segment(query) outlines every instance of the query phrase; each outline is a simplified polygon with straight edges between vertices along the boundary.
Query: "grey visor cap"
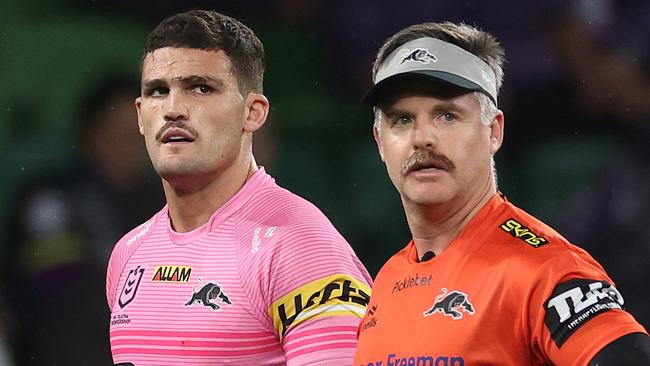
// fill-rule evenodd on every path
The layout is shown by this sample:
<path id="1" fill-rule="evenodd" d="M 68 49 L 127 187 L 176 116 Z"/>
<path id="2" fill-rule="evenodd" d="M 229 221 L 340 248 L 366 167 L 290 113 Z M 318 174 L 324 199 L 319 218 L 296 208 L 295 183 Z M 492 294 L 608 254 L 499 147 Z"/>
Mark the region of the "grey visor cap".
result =
<path id="1" fill-rule="evenodd" d="M 406 75 L 420 75 L 437 79 L 470 91 L 478 91 L 487 95 L 497 105 L 496 79 L 493 70 L 483 61 L 473 54 L 457 46 L 434 38 L 424 37 L 406 43 L 398 48 L 388 55 L 378 70 L 374 78 L 374 84 L 362 99 L 363 103 L 368 105 L 375 106 L 381 89 L 389 80 L 393 80 Z"/>

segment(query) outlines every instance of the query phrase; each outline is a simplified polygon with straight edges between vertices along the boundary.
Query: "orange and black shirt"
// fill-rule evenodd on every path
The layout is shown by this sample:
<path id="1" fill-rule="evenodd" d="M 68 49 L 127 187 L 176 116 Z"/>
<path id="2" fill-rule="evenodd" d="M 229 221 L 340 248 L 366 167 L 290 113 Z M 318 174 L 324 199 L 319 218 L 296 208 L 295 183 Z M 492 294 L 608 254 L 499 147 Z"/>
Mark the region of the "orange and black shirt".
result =
<path id="1" fill-rule="evenodd" d="M 358 346 L 354 366 L 441 365 L 453 366 L 476 365 L 585 365 L 607 344 L 626 334 L 646 331 L 630 314 L 623 310 L 624 300 L 602 267 L 585 251 L 571 244 L 553 229 L 510 203 L 498 193 L 486 204 L 452 243 L 439 255 L 425 262 L 419 262 L 413 241 L 392 257 L 378 273 L 366 314 L 360 325 Z"/>

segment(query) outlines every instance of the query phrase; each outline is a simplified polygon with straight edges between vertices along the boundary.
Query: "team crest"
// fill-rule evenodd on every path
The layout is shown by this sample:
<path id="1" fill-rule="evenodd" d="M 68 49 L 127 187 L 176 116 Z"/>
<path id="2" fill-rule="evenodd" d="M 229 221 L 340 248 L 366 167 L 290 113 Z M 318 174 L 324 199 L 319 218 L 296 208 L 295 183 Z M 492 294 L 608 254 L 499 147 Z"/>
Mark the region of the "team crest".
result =
<path id="1" fill-rule="evenodd" d="M 200 303 L 204 306 L 212 308 L 214 311 L 218 311 L 222 308 L 217 303 L 218 300 L 225 304 L 232 305 L 231 301 L 220 285 L 212 282 L 209 282 L 204 285 L 197 291 L 195 290 L 191 298 L 184 306 L 190 306 L 196 302 Z"/>
<path id="2" fill-rule="evenodd" d="M 401 65 L 407 62 L 418 62 L 424 64 L 428 64 L 432 62 L 437 62 L 438 60 L 436 56 L 430 53 L 427 49 L 421 48 L 417 48 L 413 50 L 405 49 L 403 52 L 403 56 L 402 60 L 399 65 Z"/>
<path id="3" fill-rule="evenodd" d="M 120 297 L 118 301 L 120 308 L 123 308 L 130 303 L 134 299 L 144 273 L 145 269 L 138 266 L 134 269 L 130 270 L 130 271 L 124 284 Z"/>
<path id="4" fill-rule="evenodd" d="M 449 293 L 446 288 L 442 288 L 442 293 L 435 298 L 434 305 L 422 314 L 427 317 L 439 312 L 446 316 L 452 317 L 455 321 L 463 318 L 463 312 L 473 315 L 475 311 L 473 304 L 469 300 L 467 294 L 459 291 L 453 291 Z"/>

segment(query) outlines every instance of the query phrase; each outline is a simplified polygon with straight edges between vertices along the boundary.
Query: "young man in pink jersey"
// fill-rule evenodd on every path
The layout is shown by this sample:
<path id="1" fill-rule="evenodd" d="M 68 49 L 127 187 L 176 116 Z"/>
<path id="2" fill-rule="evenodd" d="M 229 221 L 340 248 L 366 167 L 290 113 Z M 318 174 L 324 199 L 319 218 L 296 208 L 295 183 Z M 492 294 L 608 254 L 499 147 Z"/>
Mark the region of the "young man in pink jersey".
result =
<path id="1" fill-rule="evenodd" d="M 110 336 L 114 363 L 124 365 L 190 365 L 221 364 L 258 365 L 351 364 L 356 342 L 356 331 L 369 299 L 371 279 L 349 245 L 315 206 L 277 185 L 264 169 L 256 165 L 251 149 L 253 133 L 265 123 L 270 104 L 262 93 L 264 53 L 262 44 L 250 29 L 236 20 L 212 11 L 188 11 L 163 20 L 149 35 L 142 60 L 141 96 L 135 101 L 139 127 L 155 170 L 161 176 L 167 205 L 149 220 L 126 235 L 116 245 L 109 263 L 107 277 L 107 298 L 111 313 Z"/>

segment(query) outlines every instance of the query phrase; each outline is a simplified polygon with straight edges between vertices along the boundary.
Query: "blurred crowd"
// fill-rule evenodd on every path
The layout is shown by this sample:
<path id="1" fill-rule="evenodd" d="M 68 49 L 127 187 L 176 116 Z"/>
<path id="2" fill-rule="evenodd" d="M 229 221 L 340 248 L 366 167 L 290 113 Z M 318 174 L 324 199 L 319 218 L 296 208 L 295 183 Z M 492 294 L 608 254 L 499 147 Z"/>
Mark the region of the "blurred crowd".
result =
<path id="1" fill-rule="evenodd" d="M 399 199 L 386 176 L 371 137 L 371 111 L 358 103 L 370 80 L 370 68 L 377 48 L 388 35 L 414 22 L 448 20 L 472 23 L 498 36 L 506 49 L 505 81 L 499 105 L 506 117 L 506 143 L 496 157 L 500 189 L 509 199 L 555 227 L 570 240 L 589 251 L 604 266 L 624 296 L 627 307 L 647 329 L 650 325 L 650 293 L 645 285 L 650 279 L 650 68 L 650 2 L 642 0 L 608 0 L 461 2 L 435 0 L 403 2 L 349 1 L 245 0 L 218 2 L 217 10 L 242 20 L 258 33 L 268 53 L 265 92 L 272 104 L 270 121 L 255 137 L 255 158 L 284 186 L 311 200 L 330 217 L 374 276 L 383 262 L 410 239 Z M 13 0 L 0 4 L 0 70 L 4 86 L 0 92 L 0 253 L 2 273 L 0 280 L 0 365 L 111 365 L 108 341 L 108 313 L 104 292 L 105 266 L 113 244 L 127 231 L 147 219 L 164 204 L 160 182 L 150 165 L 138 130 L 133 100 L 139 94 L 138 65 L 145 34 L 163 17 L 190 8 L 215 8 L 214 1 L 189 1 L 180 6 L 168 1 L 145 5 L 131 1 L 21 1 Z"/>

